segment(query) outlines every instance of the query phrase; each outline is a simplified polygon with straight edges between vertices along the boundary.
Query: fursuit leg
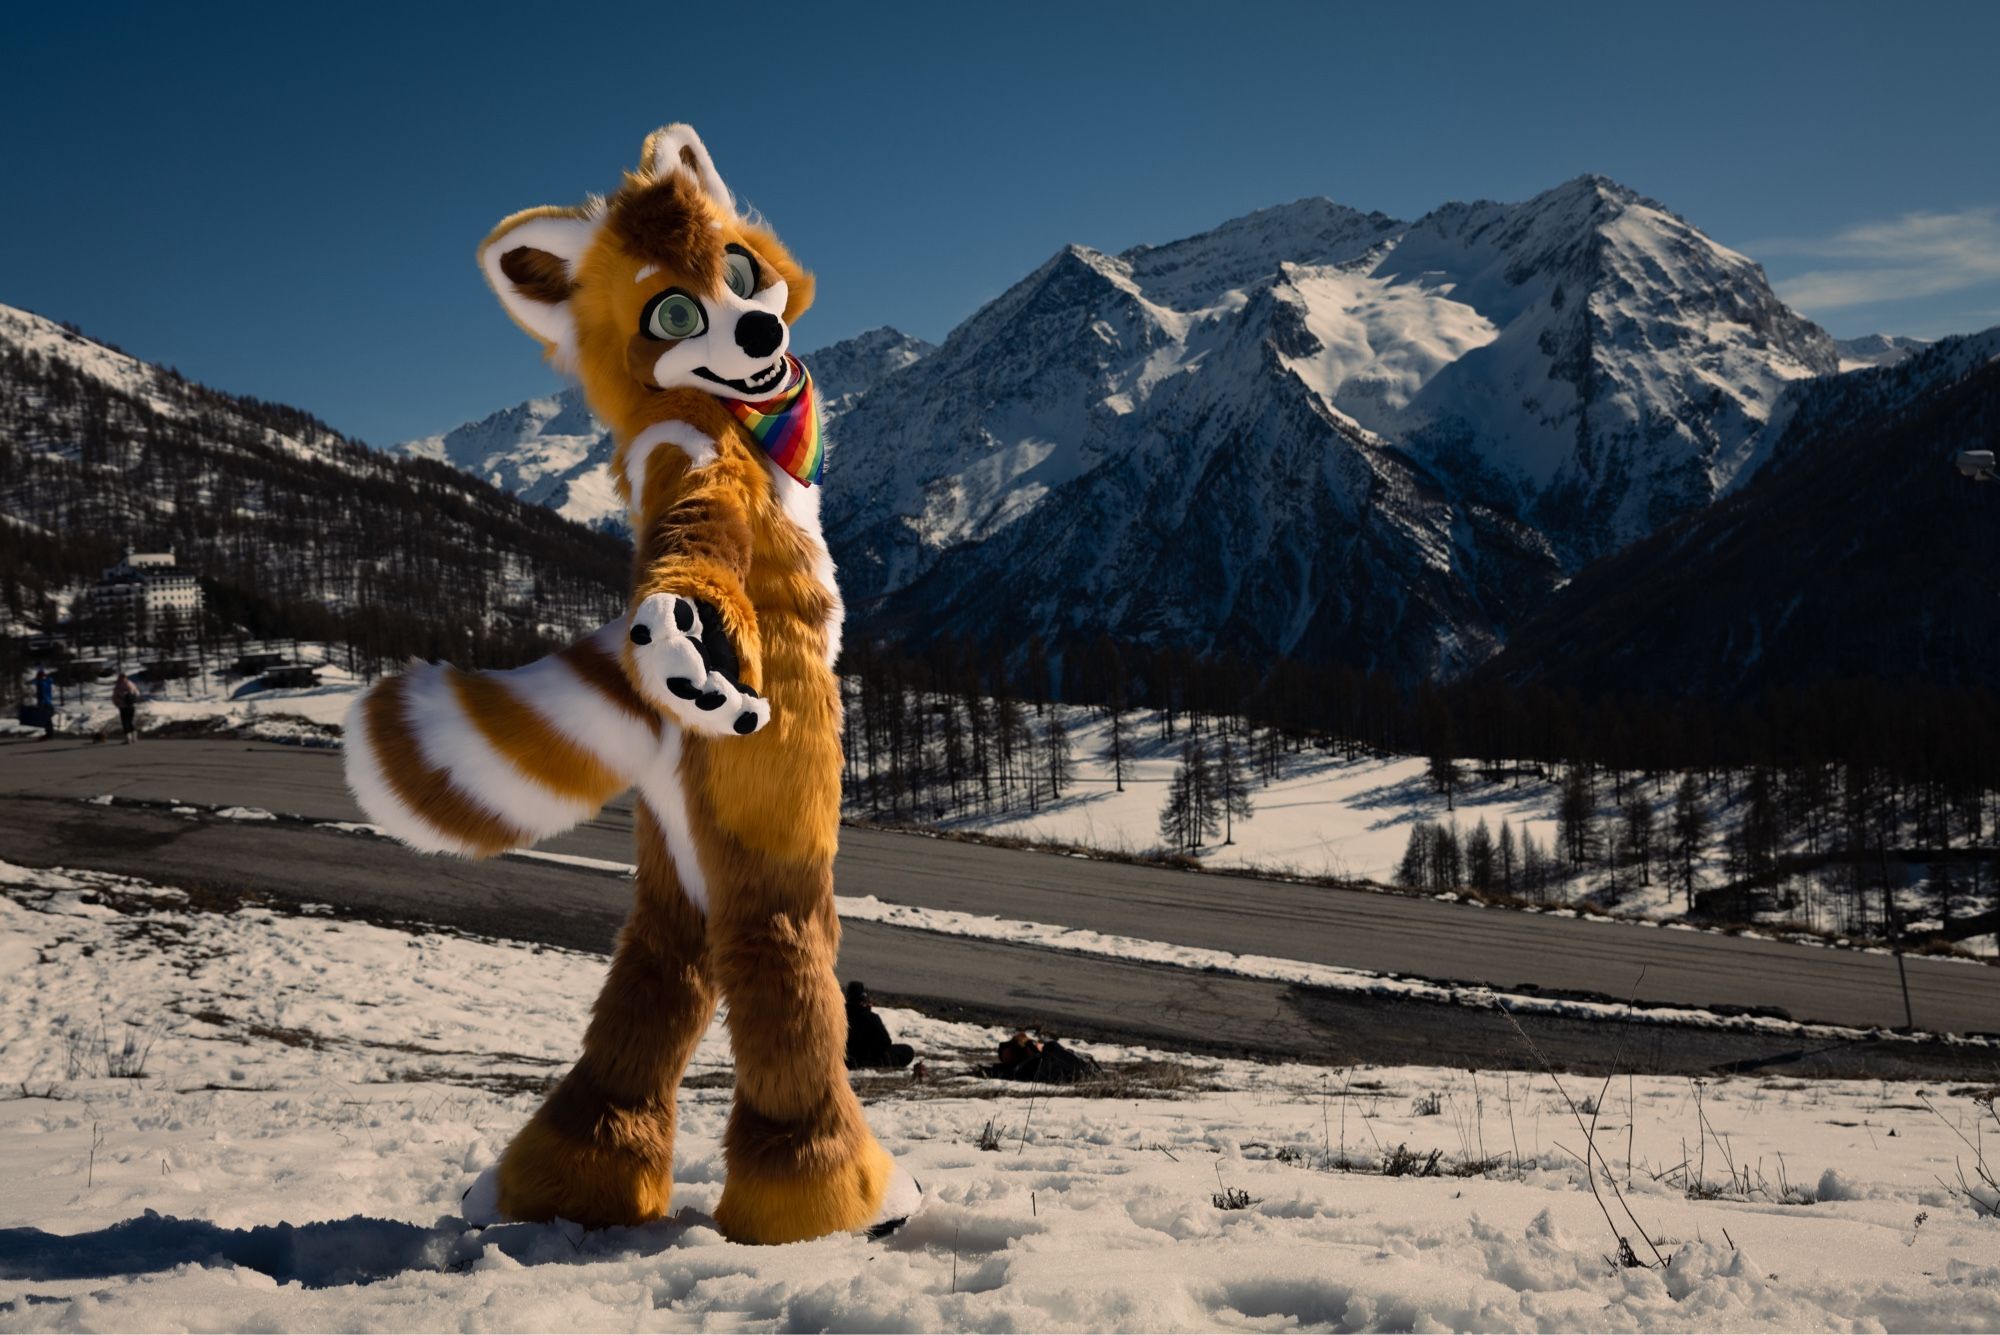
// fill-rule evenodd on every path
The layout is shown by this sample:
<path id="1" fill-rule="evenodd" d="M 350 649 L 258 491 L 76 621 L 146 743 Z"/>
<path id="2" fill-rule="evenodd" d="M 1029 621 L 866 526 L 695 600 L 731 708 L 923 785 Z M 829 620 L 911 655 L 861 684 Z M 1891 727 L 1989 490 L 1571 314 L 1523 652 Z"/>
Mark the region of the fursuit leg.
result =
<path id="1" fill-rule="evenodd" d="M 840 932 L 833 902 L 831 861 L 788 863 L 736 844 L 719 859 L 739 872 L 730 883 L 712 886 L 711 953 L 716 980 L 727 998 L 736 1076 L 735 1100 L 725 1137 L 727 1177 L 715 1219 L 726 1237 L 747 1243 L 783 1244 L 868 1226 L 881 1209 L 895 1167 L 866 1124 L 845 1070 L 845 1010 L 834 968 Z"/>
<path id="2" fill-rule="evenodd" d="M 609 975 L 594 1007 L 581 1059 L 509 1146 L 501 1162 L 499 1208 L 506 1218 L 522 1220 L 572 1219 L 588 1227 L 638 1224 L 665 1214 L 671 1200 L 676 1086 L 715 1009 L 715 992 L 705 970 L 706 925 L 677 874 L 660 814 L 644 799 L 636 805 L 637 880 L 635 904 L 621 935 Z"/>

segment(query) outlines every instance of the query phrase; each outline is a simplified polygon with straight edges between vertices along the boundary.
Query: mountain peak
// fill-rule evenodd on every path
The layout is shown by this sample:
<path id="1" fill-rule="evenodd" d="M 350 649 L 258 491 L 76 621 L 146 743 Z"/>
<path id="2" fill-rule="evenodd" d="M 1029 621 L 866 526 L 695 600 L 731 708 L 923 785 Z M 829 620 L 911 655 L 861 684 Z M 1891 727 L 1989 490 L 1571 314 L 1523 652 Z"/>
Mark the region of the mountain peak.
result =
<path id="1" fill-rule="evenodd" d="M 1639 192 L 1608 176 L 1594 172 L 1585 172 L 1545 193 L 1552 195 L 1594 195 L 1600 199 L 1621 204 L 1629 204 L 1643 201 L 1644 197 Z"/>
<path id="2" fill-rule="evenodd" d="M 1226 294 L 1276 275 L 1283 263 L 1336 265 L 1354 262 L 1393 236 L 1406 224 L 1379 212 L 1365 213 L 1317 195 L 1259 210 L 1225 222 L 1202 233 L 1158 246 L 1137 245 L 1116 257 L 1151 300 L 1182 310 L 1207 306 Z"/>
<path id="3" fill-rule="evenodd" d="M 1522 202 L 1447 204 L 1412 224 L 1312 196 L 1256 210 L 1185 238 L 1111 253 L 1067 244 L 958 325 L 937 352 L 881 373 L 836 374 L 837 355 L 896 351 L 894 331 L 872 331 L 813 355 L 816 377 L 854 389 L 831 417 L 824 525 L 863 633 L 986 635 L 1008 615 L 1052 643 L 1089 635 L 1202 648 L 1224 641 L 1275 653 L 1365 653 L 1371 663 L 1413 673 L 1476 661 L 1568 571 L 1709 501 L 1743 474 L 1786 386 L 1835 368 L 1826 335 L 1779 302 L 1758 268 L 1619 181 L 1587 172 Z"/>

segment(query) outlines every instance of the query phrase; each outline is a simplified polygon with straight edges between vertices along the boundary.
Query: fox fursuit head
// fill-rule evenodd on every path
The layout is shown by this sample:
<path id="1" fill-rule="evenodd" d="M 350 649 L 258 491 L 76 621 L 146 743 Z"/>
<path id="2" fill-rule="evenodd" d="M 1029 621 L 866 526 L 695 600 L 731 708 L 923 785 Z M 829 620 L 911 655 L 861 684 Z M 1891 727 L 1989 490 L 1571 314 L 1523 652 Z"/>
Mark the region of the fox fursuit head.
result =
<path id="1" fill-rule="evenodd" d="M 839 818 L 839 697 L 833 672 L 843 611 L 818 520 L 819 434 L 811 377 L 790 351 L 793 324 L 810 304 L 814 283 L 768 228 L 744 218 L 694 130 L 674 124 L 647 138 L 640 164 L 607 199 L 525 211 L 505 220 L 479 248 L 479 264 L 507 311 L 581 387 L 618 442 L 613 467 L 635 537 L 634 588 L 625 614 L 563 651 L 510 672 L 415 664 L 362 697 L 348 719 L 347 779 L 371 819 L 416 849 L 477 857 L 536 843 L 593 816 L 616 793 L 635 788 L 636 895 L 576 1063 L 471 1196 L 500 1218 L 636 1225 L 669 1209 L 677 1083 L 719 999 L 725 999 L 737 1075 L 717 1224 L 733 1240 L 774 1244 L 885 1224 L 914 1208 L 914 1186 L 872 1137 L 844 1072 L 845 1012 L 834 969 L 839 935 L 831 881 Z"/>

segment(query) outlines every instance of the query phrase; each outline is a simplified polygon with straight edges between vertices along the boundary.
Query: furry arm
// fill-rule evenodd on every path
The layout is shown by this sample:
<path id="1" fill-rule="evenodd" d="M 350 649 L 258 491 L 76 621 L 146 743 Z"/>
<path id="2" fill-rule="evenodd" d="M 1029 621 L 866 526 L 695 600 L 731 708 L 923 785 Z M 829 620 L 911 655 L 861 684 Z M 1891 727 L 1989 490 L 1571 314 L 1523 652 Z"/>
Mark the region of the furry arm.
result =
<path id="1" fill-rule="evenodd" d="M 764 478 L 757 463 L 725 435 L 723 447 L 705 460 L 679 451 L 657 451 L 645 476 L 641 522 L 636 527 L 636 578 L 623 661 L 635 689 L 686 728 L 713 735 L 751 734 L 769 720 L 769 706 L 761 694 L 764 678 L 758 620 L 746 589 L 753 549 L 751 511 Z"/>

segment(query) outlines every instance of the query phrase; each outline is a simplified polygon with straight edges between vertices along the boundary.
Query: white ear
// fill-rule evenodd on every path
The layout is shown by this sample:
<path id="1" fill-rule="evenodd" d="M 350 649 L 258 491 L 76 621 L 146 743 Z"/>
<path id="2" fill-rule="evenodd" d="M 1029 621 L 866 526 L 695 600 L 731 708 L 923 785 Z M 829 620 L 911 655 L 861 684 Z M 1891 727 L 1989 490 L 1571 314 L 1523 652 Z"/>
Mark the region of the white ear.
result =
<path id="1" fill-rule="evenodd" d="M 663 178 L 677 170 L 687 170 L 709 197 L 729 216 L 735 217 L 736 209 L 732 194 L 722 179 L 701 139 L 690 125 L 676 123 L 656 131 L 648 137 L 642 153 L 642 162 L 654 177 Z"/>
<path id="2" fill-rule="evenodd" d="M 574 325 L 570 302 L 576 267 L 596 235 L 598 220 L 573 210 L 544 208 L 529 210 L 506 220 L 482 244 L 478 255 L 481 269 L 511 318 L 564 359 L 574 344 Z"/>

